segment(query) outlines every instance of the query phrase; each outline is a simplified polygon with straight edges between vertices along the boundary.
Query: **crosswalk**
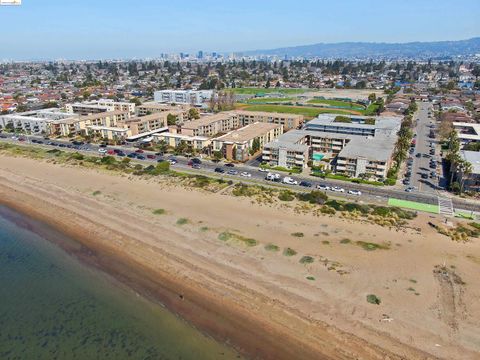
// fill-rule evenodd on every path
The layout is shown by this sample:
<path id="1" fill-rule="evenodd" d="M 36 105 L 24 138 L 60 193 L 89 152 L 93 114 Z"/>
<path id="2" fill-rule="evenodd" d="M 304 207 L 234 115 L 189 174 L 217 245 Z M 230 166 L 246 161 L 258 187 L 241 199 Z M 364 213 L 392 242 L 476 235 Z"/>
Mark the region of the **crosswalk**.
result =
<path id="1" fill-rule="evenodd" d="M 440 214 L 448 217 L 452 217 L 454 215 L 453 208 L 452 200 L 450 198 L 444 197 L 438 197 L 439 212 Z"/>

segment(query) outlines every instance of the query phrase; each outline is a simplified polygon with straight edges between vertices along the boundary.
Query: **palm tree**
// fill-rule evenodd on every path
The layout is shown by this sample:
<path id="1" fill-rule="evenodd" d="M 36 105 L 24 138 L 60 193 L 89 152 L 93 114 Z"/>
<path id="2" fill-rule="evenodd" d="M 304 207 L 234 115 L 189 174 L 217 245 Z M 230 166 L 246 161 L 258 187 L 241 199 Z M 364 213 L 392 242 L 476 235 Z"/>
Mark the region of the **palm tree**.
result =
<path id="1" fill-rule="evenodd" d="M 463 191 L 465 181 L 472 172 L 473 171 L 473 167 L 471 163 L 465 160 L 461 160 L 459 164 L 459 170 L 461 174 L 460 191 L 461 194 Z"/>

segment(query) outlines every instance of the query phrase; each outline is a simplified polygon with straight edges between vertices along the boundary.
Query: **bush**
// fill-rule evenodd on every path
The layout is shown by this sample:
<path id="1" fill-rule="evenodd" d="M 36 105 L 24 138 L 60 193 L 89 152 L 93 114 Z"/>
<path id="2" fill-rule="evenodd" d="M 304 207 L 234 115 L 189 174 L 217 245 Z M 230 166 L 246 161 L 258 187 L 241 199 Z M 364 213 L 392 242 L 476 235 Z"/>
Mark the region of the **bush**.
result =
<path id="1" fill-rule="evenodd" d="M 389 247 L 388 245 L 373 243 L 361 241 L 357 241 L 356 243 L 357 245 L 362 247 L 365 250 L 369 251 L 373 251 L 379 249 L 387 250 Z"/>
<path id="2" fill-rule="evenodd" d="M 277 245 L 273 244 L 268 244 L 265 246 L 265 250 L 270 251 L 279 251 L 279 247 Z"/>
<path id="3" fill-rule="evenodd" d="M 336 211 L 334 208 L 325 205 L 320 208 L 320 212 L 323 214 L 333 215 L 337 212 Z"/>
<path id="4" fill-rule="evenodd" d="M 345 238 L 339 241 L 341 242 L 339 243 L 343 244 L 347 244 L 351 243 L 351 240 L 347 238 Z"/>
<path id="5" fill-rule="evenodd" d="M 381 299 L 377 297 L 377 296 L 373 294 L 368 294 L 366 298 L 368 303 L 375 304 L 375 305 L 379 305 L 381 303 Z"/>
<path id="6" fill-rule="evenodd" d="M 163 209 L 156 209 L 152 211 L 153 214 L 158 215 L 162 215 L 166 213 L 167 212 Z"/>
<path id="7" fill-rule="evenodd" d="M 336 200 L 330 200 L 326 202 L 325 201 L 325 206 L 326 205 L 336 210 L 337 211 L 342 211 L 343 209 L 343 203 Z"/>
<path id="8" fill-rule="evenodd" d="M 310 256 L 303 256 L 299 261 L 300 263 L 305 264 L 313 263 L 314 262 L 314 258 Z"/>
<path id="9" fill-rule="evenodd" d="M 218 239 L 222 241 L 226 241 L 230 239 L 231 239 L 232 235 L 231 233 L 227 232 L 223 232 L 218 235 Z"/>
<path id="10" fill-rule="evenodd" d="M 291 236 L 298 237 L 304 237 L 304 233 L 300 232 L 295 232 L 291 234 Z"/>
<path id="11" fill-rule="evenodd" d="M 183 225 L 188 223 L 188 219 L 184 218 L 179 218 L 176 223 L 178 225 Z"/>
<path id="12" fill-rule="evenodd" d="M 316 280 L 315 279 L 315 277 L 311 276 L 307 276 L 306 279 L 312 281 Z"/>
<path id="13" fill-rule="evenodd" d="M 116 159 L 112 156 L 103 156 L 100 161 L 102 164 L 109 165 L 114 165 L 116 163 Z"/>
<path id="14" fill-rule="evenodd" d="M 328 197 L 324 192 L 316 190 L 314 190 L 309 193 L 301 193 L 297 194 L 297 198 L 301 201 L 305 201 L 309 202 L 313 204 L 324 204 L 328 199 Z"/>
<path id="15" fill-rule="evenodd" d="M 293 193 L 287 190 L 282 190 L 278 196 L 279 200 L 284 201 L 292 201 L 294 200 L 294 196 Z"/>
<path id="16" fill-rule="evenodd" d="M 394 178 L 387 178 L 384 180 L 384 184 L 390 186 L 391 186 L 395 185 L 397 180 Z"/>
<path id="17" fill-rule="evenodd" d="M 391 211 L 389 207 L 379 206 L 375 206 L 373 210 L 373 214 L 376 215 L 383 216 L 381 217 L 386 217 L 390 215 L 391 213 Z"/>
<path id="18" fill-rule="evenodd" d="M 293 256 L 297 254 L 297 252 L 289 247 L 284 249 L 283 254 L 285 256 Z"/>
<path id="19" fill-rule="evenodd" d="M 369 213 L 370 210 L 368 206 L 355 203 L 347 203 L 343 205 L 343 209 L 346 211 L 350 212 L 357 211 L 363 213 L 361 214 L 365 214 Z"/>

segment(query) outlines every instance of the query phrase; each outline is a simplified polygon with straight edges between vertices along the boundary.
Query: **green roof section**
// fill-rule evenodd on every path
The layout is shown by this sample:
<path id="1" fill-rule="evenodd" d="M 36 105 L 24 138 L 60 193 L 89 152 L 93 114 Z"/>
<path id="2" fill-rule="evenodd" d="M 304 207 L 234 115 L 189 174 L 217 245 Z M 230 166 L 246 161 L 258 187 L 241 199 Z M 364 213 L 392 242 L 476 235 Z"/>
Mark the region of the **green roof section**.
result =
<path id="1" fill-rule="evenodd" d="M 389 198 L 388 203 L 389 206 L 399 207 L 414 210 L 431 213 L 438 214 L 439 214 L 439 205 L 428 204 L 417 202 L 397 199 L 393 198 Z"/>

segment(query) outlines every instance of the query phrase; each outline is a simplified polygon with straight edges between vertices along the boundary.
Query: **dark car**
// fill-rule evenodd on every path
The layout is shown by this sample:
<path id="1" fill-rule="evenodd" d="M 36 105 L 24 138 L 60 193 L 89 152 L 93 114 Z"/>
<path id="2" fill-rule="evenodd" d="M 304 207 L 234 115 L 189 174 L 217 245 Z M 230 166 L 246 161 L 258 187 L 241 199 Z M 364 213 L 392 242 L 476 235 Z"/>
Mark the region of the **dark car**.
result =
<path id="1" fill-rule="evenodd" d="M 301 186 L 310 188 L 311 186 L 312 188 L 312 183 L 306 181 L 302 181 L 298 184 Z"/>
<path id="2" fill-rule="evenodd" d="M 422 173 L 421 176 L 422 179 L 428 179 L 428 174 L 424 173 Z"/>
<path id="3" fill-rule="evenodd" d="M 140 149 L 138 149 L 134 152 L 139 153 L 144 153 L 144 151 Z"/>
<path id="4" fill-rule="evenodd" d="M 117 156 L 124 157 L 126 156 L 126 154 L 122 152 L 117 152 L 117 154 L 116 152 Z"/>
<path id="5" fill-rule="evenodd" d="M 200 164 L 196 163 L 195 162 L 192 166 L 193 169 L 200 169 L 201 168 Z"/>
<path id="6" fill-rule="evenodd" d="M 139 155 L 138 154 L 137 159 L 141 160 L 145 160 L 145 156 L 141 155 Z"/>
<path id="7" fill-rule="evenodd" d="M 202 161 L 201 160 L 197 158 L 195 158 L 191 159 L 192 163 L 195 164 L 202 164 Z"/>
<path id="8" fill-rule="evenodd" d="M 218 173 L 224 173 L 225 171 L 225 170 L 219 167 L 216 167 L 214 171 Z"/>
<path id="9" fill-rule="evenodd" d="M 421 153 L 417 153 L 416 156 L 418 158 L 419 158 L 423 155 Z"/>
<path id="10" fill-rule="evenodd" d="M 127 155 L 127 157 L 132 158 L 136 158 L 137 155 L 135 153 L 131 153 Z"/>
<path id="11" fill-rule="evenodd" d="M 105 144 L 100 144 L 99 147 L 104 148 L 108 146 Z"/>
<path id="12" fill-rule="evenodd" d="M 162 156 L 165 154 L 162 152 L 158 152 L 154 154 L 158 156 Z"/>
<path id="13" fill-rule="evenodd" d="M 233 167 L 236 166 L 232 163 L 227 163 L 223 166 L 229 167 Z"/>
<path id="14" fill-rule="evenodd" d="M 156 161 L 159 163 L 166 161 L 162 158 L 160 158 Z"/>
<path id="15" fill-rule="evenodd" d="M 156 158 L 155 155 L 150 154 L 146 156 L 148 157 L 146 158 L 151 159 L 155 159 Z"/>

